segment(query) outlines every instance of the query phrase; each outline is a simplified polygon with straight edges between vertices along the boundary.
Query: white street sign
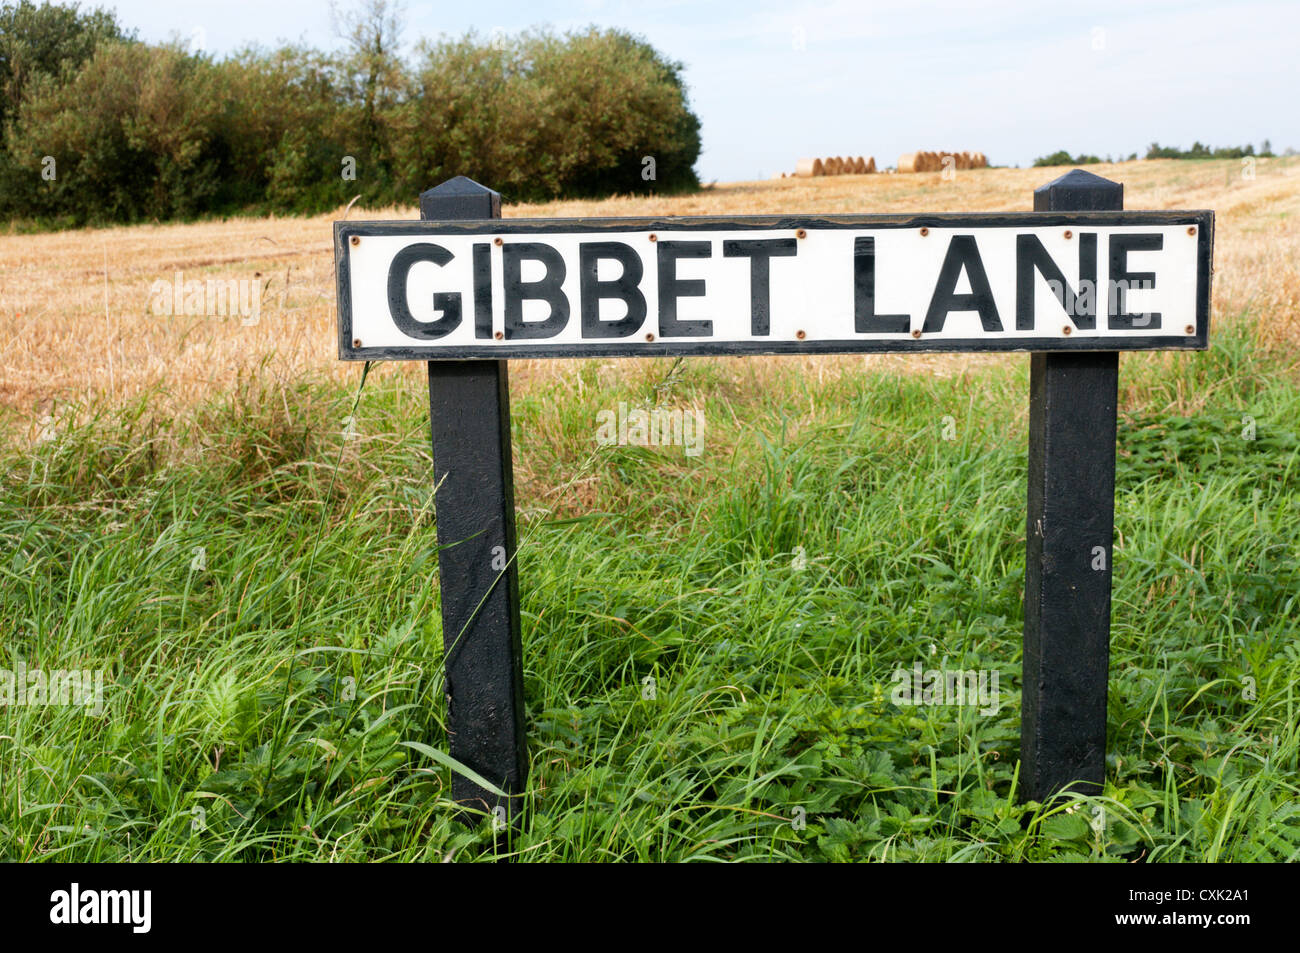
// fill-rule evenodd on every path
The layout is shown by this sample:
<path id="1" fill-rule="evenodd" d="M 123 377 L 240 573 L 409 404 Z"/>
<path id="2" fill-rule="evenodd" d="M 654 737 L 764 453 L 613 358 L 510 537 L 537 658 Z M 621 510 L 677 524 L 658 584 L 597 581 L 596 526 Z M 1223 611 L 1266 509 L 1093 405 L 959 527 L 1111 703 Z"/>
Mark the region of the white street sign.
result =
<path id="1" fill-rule="evenodd" d="M 336 222 L 340 355 L 349 359 L 405 359 L 618 356 L 808 352 L 1199 349 L 1207 347 L 1212 212 L 1094 212 L 852 217 L 511 220 L 440 222 Z"/>

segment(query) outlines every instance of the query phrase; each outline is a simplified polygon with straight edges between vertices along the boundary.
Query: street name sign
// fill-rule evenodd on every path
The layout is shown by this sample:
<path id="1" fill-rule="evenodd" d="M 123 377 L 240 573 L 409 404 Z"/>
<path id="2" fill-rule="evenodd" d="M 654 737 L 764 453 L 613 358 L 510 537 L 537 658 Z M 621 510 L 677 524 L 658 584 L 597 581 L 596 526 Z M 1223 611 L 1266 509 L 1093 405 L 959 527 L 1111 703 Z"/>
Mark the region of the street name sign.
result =
<path id="1" fill-rule="evenodd" d="M 500 219 L 500 194 L 461 176 L 420 195 L 421 221 L 335 223 L 339 355 L 341 359 L 427 361 L 450 755 L 466 769 L 452 778 L 452 796 L 470 819 L 490 813 L 507 834 L 522 826 L 529 772 L 516 546 L 508 369 L 510 359 L 863 352 L 1030 351 L 1020 758 L 1022 798 L 1043 801 L 1064 791 L 1099 793 L 1105 777 L 1119 351 L 1208 348 L 1214 216 L 1212 211 L 1124 211 L 1122 184 L 1076 169 L 1033 191 L 1033 212 L 957 214 L 687 218 Z"/>
<path id="2" fill-rule="evenodd" d="M 881 216 L 511 220 L 336 223 L 340 358 L 351 360 L 579 357 L 855 352 L 1203 349 L 1208 346 L 1212 212 L 1119 212 Z"/>

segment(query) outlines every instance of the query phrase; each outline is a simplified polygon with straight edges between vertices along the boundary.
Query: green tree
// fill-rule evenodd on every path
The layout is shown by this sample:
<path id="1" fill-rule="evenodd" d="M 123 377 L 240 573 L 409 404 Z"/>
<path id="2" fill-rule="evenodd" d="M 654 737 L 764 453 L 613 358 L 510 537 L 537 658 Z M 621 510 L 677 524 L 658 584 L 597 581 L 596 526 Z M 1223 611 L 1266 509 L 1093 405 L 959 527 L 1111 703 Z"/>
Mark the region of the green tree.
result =
<path id="1" fill-rule="evenodd" d="M 21 22 L 0 48 L 28 50 L 20 40 L 48 17 L 64 40 L 39 47 L 42 53 L 6 53 L 11 101 L 0 160 L 0 206 L 10 217 L 54 222 L 123 221 L 263 209 L 314 213 L 338 206 L 358 193 L 371 205 L 412 201 L 419 191 L 456 174 L 469 175 L 517 200 L 693 188 L 699 184 L 693 168 L 700 151 L 699 120 L 690 109 L 681 67 L 641 39 L 621 31 L 592 29 L 562 35 L 541 31 L 485 41 L 474 35 L 420 46 L 414 68 L 400 57 L 401 13 L 386 0 L 369 0 L 359 11 L 335 18 L 347 49 L 335 55 L 296 46 L 267 51 L 254 46 L 219 61 L 176 45 L 149 45 L 125 38 L 110 16 L 26 3 L 4 8 L 7 22 Z M 48 156 L 57 162 L 57 175 L 42 175 Z"/>
<path id="2" fill-rule="evenodd" d="M 10 129 L 14 163 L 36 177 L 45 152 L 58 158 L 58 176 L 35 211 L 76 220 L 133 220 L 145 217 L 189 216 L 209 208 L 220 193 L 219 158 L 212 147 L 217 120 L 223 108 L 213 65 L 176 47 L 105 42 L 77 74 L 62 84 L 47 76 L 34 80 Z"/>
<path id="3" fill-rule="evenodd" d="M 360 9 L 340 12 L 332 3 L 331 10 L 336 34 L 346 42 L 347 52 L 338 62 L 338 70 L 349 112 L 352 151 L 363 165 L 362 194 L 376 195 L 390 188 L 392 183 L 393 148 L 390 137 L 394 111 L 405 97 L 408 86 L 407 72 L 399 54 L 404 13 L 400 5 L 386 0 L 365 0 Z"/>
<path id="4" fill-rule="evenodd" d="M 29 83 L 38 76 L 58 77 L 78 68 L 91 57 L 99 43 L 108 40 L 125 40 L 132 37 L 121 28 L 113 11 L 98 9 L 83 13 L 74 5 L 43 3 L 38 6 L 28 0 L 16 4 L 7 3 L 0 7 L 0 126 L 13 116 Z"/>
<path id="5" fill-rule="evenodd" d="M 29 89 L 43 79 L 63 81 L 89 60 L 100 43 L 132 39 L 118 24 L 115 13 L 103 10 L 81 12 L 76 6 L 45 3 L 37 5 L 28 0 L 0 5 L 0 213 L 33 215 L 51 202 L 55 179 L 43 178 L 42 170 L 57 177 L 61 157 L 44 150 L 40 158 L 50 154 L 55 163 L 46 170 L 41 166 L 21 166 L 12 155 L 10 128 Z"/>
<path id="6" fill-rule="evenodd" d="M 688 189 L 699 185 L 694 169 L 700 151 L 699 120 L 690 109 L 679 63 L 668 61 L 643 40 L 621 31 L 593 29 L 561 36 L 542 31 L 485 43 L 475 36 L 421 46 L 414 90 L 402 113 L 401 164 L 406 183 L 419 189 L 454 174 L 466 174 L 517 199 Z"/>

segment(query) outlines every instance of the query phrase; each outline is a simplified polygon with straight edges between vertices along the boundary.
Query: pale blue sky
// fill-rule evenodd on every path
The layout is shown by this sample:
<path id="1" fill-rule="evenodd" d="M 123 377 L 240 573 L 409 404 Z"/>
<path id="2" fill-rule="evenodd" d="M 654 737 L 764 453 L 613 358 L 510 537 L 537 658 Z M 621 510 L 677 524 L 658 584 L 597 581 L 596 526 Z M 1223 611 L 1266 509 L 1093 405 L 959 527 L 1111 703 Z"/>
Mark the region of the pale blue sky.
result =
<path id="1" fill-rule="evenodd" d="M 798 156 L 864 154 L 890 165 L 905 151 L 942 148 L 981 150 L 996 164 L 1028 164 L 1037 156 L 1063 148 L 1100 154 L 1141 154 L 1152 140 L 1187 147 L 1196 139 L 1215 145 L 1256 144 L 1268 137 L 1276 151 L 1300 144 L 1300 1 L 1213 3 L 1191 0 L 1097 0 L 1088 4 L 1034 3 L 1011 0 L 870 3 L 851 0 L 716 0 L 556 0 L 423 3 L 407 0 L 405 41 L 408 49 L 420 38 L 548 25 L 561 31 L 593 24 L 631 29 L 683 64 L 693 106 L 703 122 L 703 153 L 697 167 L 703 181 L 750 179 L 792 169 Z M 255 41 L 300 40 L 321 48 L 336 48 L 327 3 L 308 0 L 100 0 L 145 39 L 192 38 L 217 55 Z"/>

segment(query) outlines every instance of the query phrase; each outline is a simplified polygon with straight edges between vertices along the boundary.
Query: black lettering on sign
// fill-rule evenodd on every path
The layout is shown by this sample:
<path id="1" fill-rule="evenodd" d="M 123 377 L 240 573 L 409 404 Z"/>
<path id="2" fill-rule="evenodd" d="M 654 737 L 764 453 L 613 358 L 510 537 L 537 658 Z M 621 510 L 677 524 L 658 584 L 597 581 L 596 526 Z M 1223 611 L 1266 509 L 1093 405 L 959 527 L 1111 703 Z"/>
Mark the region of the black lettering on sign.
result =
<path id="1" fill-rule="evenodd" d="M 569 303 L 561 288 L 567 271 L 562 256 L 554 247 L 542 243 L 520 242 L 503 245 L 504 331 L 506 339 L 539 339 L 553 337 L 565 327 L 570 315 Z M 550 305 L 551 311 L 548 317 L 542 320 L 525 322 L 522 315 L 522 304 L 525 299 L 544 300 Z M 522 263 L 526 260 L 541 261 L 545 267 L 544 277 L 534 281 L 522 281 Z"/>
<path id="2" fill-rule="evenodd" d="M 659 332 L 661 337 L 709 337 L 712 333 L 712 322 L 708 320 L 677 320 L 677 297 L 705 295 L 705 281 L 701 279 L 678 279 L 676 275 L 676 263 L 679 258 L 711 258 L 711 243 L 707 241 L 659 241 L 657 254 L 658 266 Z"/>
<path id="3" fill-rule="evenodd" d="M 438 292 L 433 295 L 433 307 L 442 312 L 442 317 L 427 322 L 417 320 L 410 310 L 407 289 L 409 274 L 413 266 L 420 262 L 429 262 L 443 267 L 454 258 L 453 254 L 441 246 L 430 243 L 416 243 L 402 248 L 393 258 L 388 271 L 388 298 L 390 314 L 396 326 L 409 337 L 425 340 L 435 340 L 453 331 L 461 322 L 461 295 L 454 292 Z"/>
<path id="4" fill-rule="evenodd" d="M 770 258 L 775 257 L 792 257 L 797 255 L 797 240 L 790 238 L 785 239 L 737 240 L 723 241 L 723 257 L 749 257 L 751 264 L 751 333 L 755 336 L 770 335 Z"/>
<path id="5" fill-rule="evenodd" d="M 875 240 L 871 237 L 856 237 L 854 243 L 854 299 L 855 329 L 856 333 L 877 332 L 908 333 L 912 317 L 907 314 L 875 314 Z"/>
<path id="6" fill-rule="evenodd" d="M 635 333 L 644 322 L 647 311 L 645 299 L 639 288 L 643 273 L 643 265 L 639 256 L 631 246 L 620 242 L 582 242 L 579 247 L 580 271 L 580 309 L 582 337 L 604 339 L 625 337 Z M 602 320 L 599 316 L 599 300 L 608 298 L 620 300 L 627 305 L 627 313 L 623 318 L 615 320 Z M 598 264 L 601 259 L 619 261 L 623 271 L 617 279 L 601 281 L 598 277 Z"/>
<path id="7" fill-rule="evenodd" d="M 1030 234 L 1016 235 L 1016 328 L 1021 331 L 1034 329 L 1036 271 L 1046 279 L 1063 308 L 1075 326 L 1082 330 L 1093 330 L 1096 324 L 1097 233 L 1080 233 L 1079 238 L 1079 293 L 1068 285 L 1062 271 L 1048 253 L 1037 236 Z"/>
<path id="8" fill-rule="evenodd" d="M 490 247 L 489 243 L 475 243 L 472 248 L 473 264 L 473 278 L 475 321 L 475 338 L 488 339 L 493 338 L 492 319 L 492 304 L 493 298 L 491 276 Z"/>
<path id="9" fill-rule="evenodd" d="M 1163 247 L 1163 234 L 1114 234 L 1110 237 L 1109 258 L 1108 326 L 1112 329 L 1131 329 L 1135 328 L 1156 329 L 1161 328 L 1161 312 L 1131 314 L 1126 312 L 1126 290 L 1131 289 L 1155 289 L 1155 272 L 1132 272 L 1128 271 L 1127 254 L 1133 251 L 1160 251 Z"/>
<path id="10" fill-rule="evenodd" d="M 924 334 L 941 331 L 949 313 L 956 311 L 978 311 L 984 332 L 1001 332 L 1003 328 L 974 235 L 956 235 L 951 240 L 944 259 L 922 330 Z M 967 273 L 972 289 L 970 293 L 957 294 L 955 288 L 963 270 Z"/>

